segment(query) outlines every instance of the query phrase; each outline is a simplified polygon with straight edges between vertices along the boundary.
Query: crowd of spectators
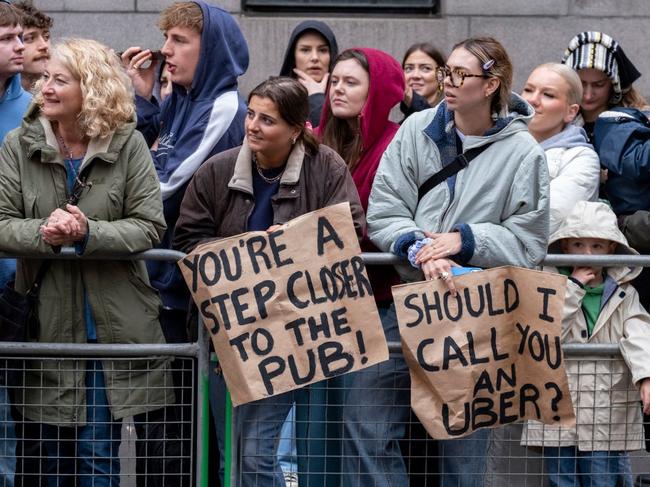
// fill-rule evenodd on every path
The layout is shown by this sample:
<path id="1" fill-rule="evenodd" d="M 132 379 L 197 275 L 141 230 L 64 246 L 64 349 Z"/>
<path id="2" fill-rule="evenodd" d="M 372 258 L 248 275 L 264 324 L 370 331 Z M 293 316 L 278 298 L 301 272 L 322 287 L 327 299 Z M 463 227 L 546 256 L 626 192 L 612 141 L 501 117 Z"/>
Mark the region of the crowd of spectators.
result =
<path id="1" fill-rule="evenodd" d="M 631 254 L 650 251 L 650 108 L 633 84 L 641 75 L 615 39 L 602 32 L 585 31 L 570 39 L 565 52 L 533 69 L 522 88 L 513 87 L 513 65 L 505 48 L 493 37 L 461 39 L 446 56 L 428 42 L 417 42 L 406 51 L 401 64 L 386 52 L 370 47 L 339 48 L 334 32 L 323 21 L 302 21 L 291 32 L 279 75 L 261 81 L 245 99 L 237 86 L 250 61 L 246 39 L 229 12 L 200 0 L 173 3 L 163 11 L 157 23 L 166 38 L 160 52 L 133 46 L 118 55 L 108 47 L 89 39 L 49 39 L 53 20 L 29 3 L 0 2 L 0 251 L 29 257 L 0 260 L 0 284 L 24 294 L 37 284 L 39 325 L 25 339 L 47 343 L 182 343 L 192 340 L 190 295 L 177 266 L 171 262 L 51 260 L 65 246 L 82 256 L 128 254 L 158 247 L 190 252 L 200 243 L 256 230 L 271 232 L 294 217 L 340 202 L 349 202 L 363 252 L 388 251 L 404 259 L 401 265 L 368 268 L 386 340 L 399 342 L 399 329 L 390 286 L 424 279 L 441 280 L 454 295 L 456 274 L 510 264 L 535 269 L 549 251 L 573 254 Z M 151 358 L 143 370 L 118 370 L 111 361 L 87 360 L 81 374 L 67 374 L 41 358 L 27 361 L 22 390 L 0 385 L 0 481 L 14 486 L 17 450 L 30 447 L 13 426 L 18 420 L 38 430 L 48 485 L 119 485 L 121 421 L 133 416 L 138 437 L 150 443 L 136 454 L 148 473 L 138 485 L 184 485 L 191 465 L 176 458 L 185 447 L 182 433 L 164 420 L 189 415 L 185 388 L 189 374 L 166 360 Z M 409 478 L 400 447 L 410 412 L 408 366 L 401 355 L 360 372 L 238 407 L 234 427 L 238 440 L 235 470 L 238 486 L 281 486 L 285 485 L 408 486 Z M 620 383 L 602 382 L 593 390 L 580 389 L 582 403 L 611 388 L 637 388 L 640 393 L 626 402 L 631 413 L 612 421 L 629 425 L 625 433 L 581 434 L 603 420 L 600 415 L 578 412 L 577 432 L 557 433 L 528 422 L 521 444 L 542 448 L 551 485 L 633 485 L 627 451 L 642 448 L 641 412 L 650 413 L 650 370 L 644 357 L 650 345 L 650 277 L 640 268 L 569 267 L 544 269 L 570 278 L 562 335 L 564 342 L 621 344 Z M 438 440 L 441 485 L 483 486 L 490 432 L 484 428 L 461 440 Z M 224 463 L 224 378 L 214 367 L 210 372 L 210 398 L 222 476 Z M 279 458 L 296 456 L 295 436 L 302 437 L 298 453 L 312 453 L 307 469 L 284 473 Z M 332 438 L 340 444 L 336 481 L 330 478 L 321 446 Z M 604 365 L 585 361 L 567 372 L 576 389 L 585 368 Z M 294 415 L 315 418 L 309 430 L 295 433 Z M 328 438 L 325 420 L 342 424 L 338 437 Z M 399 124 L 389 117 L 398 104 L 405 117 Z M 287 430 L 292 443 L 278 446 Z M 612 411 L 611 401 L 598 405 Z"/>

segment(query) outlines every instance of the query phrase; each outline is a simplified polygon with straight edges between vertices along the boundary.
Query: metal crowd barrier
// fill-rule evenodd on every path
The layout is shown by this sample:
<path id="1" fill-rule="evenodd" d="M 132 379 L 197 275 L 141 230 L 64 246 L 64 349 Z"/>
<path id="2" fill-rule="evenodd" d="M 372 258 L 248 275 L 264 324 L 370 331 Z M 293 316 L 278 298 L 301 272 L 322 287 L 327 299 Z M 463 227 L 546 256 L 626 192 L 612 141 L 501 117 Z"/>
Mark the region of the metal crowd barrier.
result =
<path id="1" fill-rule="evenodd" d="M 6 387 L 12 398 L 13 423 L 8 422 L 4 411 L 0 411 L 0 485 L 8 485 L 9 480 L 2 475 L 4 462 L 15 460 L 17 464 L 16 486 L 45 486 L 49 473 L 58 473 L 61 485 L 84 485 L 84 473 L 80 458 L 95 454 L 75 450 L 75 441 L 81 436 L 99 434 L 95 428 L 91 433 L 74 427 L 78 419 L 63 410 L 60 423 L 54 427 L 49 416 L 42 423 L 34 419 L 34 394 L 49 395 L 61 391 L 64 377 L 73 377 L 76 384 L 88 384 L 100 360 L 109 377 L 125 376 L 132 377 L 151 371 L 150 367 L 165 363 L 167 372 L 163 389 L 150 385 L 139 391 L 127 379 L 125 388 L 157 399 L 141 404 L 152 411 L 125 418 L 115 424 L 104 418 L 96 419 L 96 424 L 107 428 L 111 449 L 119 447 L 119 464 L 108 462 L 102 466 L 112 476 L 110 481 L 126 487 L 208 485 L 208 446 L 209 421 L 208 398 L 208 342 L 200 326 L 200 339 L 194 343 L 164 344 L 124 344 L 20 343 L 0 342 L 0 362 L 4 379 L 9 372 L 20 377 L 19 386 Z M 71 249 L 64 248 L 54 259 L 122 260 L 145 260 L 176 261 L 186 255 L 181 252 L 157 249 L 131 255 L 115 255 L 80 257 Z M 2 441 L 11 425 L 18 435 L 16 458 L 8 458 L 8 446 Z M 31 410 L 23 411 L 25 395 L 30 395 Z M 7 406 L 7 395 L 0 395 L 0 410 Z M 48 455 L 59 457 L 57 462 L 47 462 Z M 33 375 L 42 379 L 43 383 L 34 385 Z M 170 383 L 172 375 L 180 379 L 174 384 Z M 121 442 L 117 439 L 119 435 L 113 428 L 121 429 Z M 95 389 L 105 389 L 95 383 L 91 382 Z M 0 253 L 0 258 L 15 257 Z M 24 411 L 31 419 L 21 417 Z M 108 457 L 115 457 L 112 449 Z M 127 405 L 111 404 L 118 407 Z"/>
<path id="2" fill-rule="evenodd" d="M 291 444 L 292 458 L 285 459 L 281 473 L 287 487 L 362 487 L 375 485 L 418 486 L 521 486 L 548 486 L 548 476 L 544 471 L 542 448 L 520 444 L 526 439 L 522 422 L 482 432 L 488 437 L 486 451 L 479 450 L 485 443 L 475 439 L 475 453 L 458 458 L 448 443 L 437 442 L 429 437 L 409 407 L 410 388 L 402 383 L 383 384 L 382 390 L 367 388 L 358 396 L 374 395 L 391 390 L 395 392 L 383 406 L 392 410 L 407 409 L 407 422 L 395 425 L 404 430 L 404 438 L 397 447 L 406 465 L 408 480 L 396 475 L 391 469 L 395 451 L 383 451 L 371 441 L 382 435 L 372 435 L 366 438 L 371 456 L 376 456 L 373 467 L 380 469 L 377 483 L 372 483 L 377 479 L 363 474 L 362 458 L 349 462 L 350 455 L 345 446 L 346 425 L 342 418 L 342 399 L 349 390 L 348 376 L 328 380 L 326 385 L 312 385 L 286 401 L 296 401 L 293 410 L 293 427 L 287 430 L 265 419 L 250 419 L 249 438 L 240 438 L 232 431 L 232 449 L 229 456 L 233 468 L 224 485 L 275 485 L 259 466 L 268 465 L 265 450 L 253 451 L 247 446 L 247 460 L 235 445 L 263 440 L 261 432 L 270 426 L 281 431 L 279 441 Z M 625 486 L 644 485 L 650 481 L 650 456 L 640 451 L 621 457 L 622 466 L 628 465 L 633 475 L 621 475 L 616 478 L 608 478 L 596 473 L 590 475 L 593 485 Z M 619 346 L 615 344 L 565 344 L 563 348 L 566 363 L 583 363 L 588 359 L 602 363 L 622 363 Z M 555 266 L 574 265 L 625 265 L 650 266 L 650 256 L 630 256 L 614 255 L 600 256 L 548 255 L 543 264 Z M 354 417 L 385 433 L 385 426 L 374 421 L 373 410 L 364 404 L 358 404 L 359 412 Z M 400 259 L 390 254 L 363 254 L 365 262 L 370 265 L 400 264 Z M 463 480 L 446 475 L 441 469 L 448 465 L 448 459 L 467 475 Z M 620 423 L 606 426 L 612 431 L 612 440 L 631 425 Z M 388 342 L 391 357 L 401 356 L 402 350 L 400 342 Z M 637 390 L 629 390 L 630 398 L 636 393 L 636 399 L 622 408 L 639 408 Z M 610 462 L 618 459 L 617 454 L 606 460 Z M 287 404 L 280 402 L 277 407 L 289 408 Z M 374 374 L 369 369 L 359 374 Z M 576 470 L 573 477 L 579 478 L 581 474 Z M 356 407 L 348 401 L 345 407 Z M 595 381 L 596 375 L 590 374 L 589 378 Z M 578 404 L 579 409 L 590 406 Z M 583 477 L 583 483 L 574 485 L 588 485 Z"/>
<path id="3" fill-rule="evenodd" d="M 183 451 L 180 460 L 190 462 L 192 468 L 188 478 L 181 478 L 180 482 L 203 487 L 208 485 L 208 464 L 216 461 L 217 452 L 208 453 L 207 440 L 209 427 L 208 382 L 210 363 L 207 330 L 200 324 L 198 342 L 182 344 L 126 344 L 0 343 L 0 358 L 13 361 L 4 368 L 24 372 L 25 361 L 38 361 L 44 369 L 54 373 L 65 370 L 74 374 L 86 373 L 88 369 L 79 365 L 79 359 L 98 359 L 119 371 L 131 371 L 153 360 L 169 360 L 176 358 L 187 363 L 172 371 L 190 370 L 191 382 L 182 386 L 192 388 L 191 400 L 185 406 L 192 410 L 191 417 L 178 421 L 184 433 L 191 426 L 191 438 L 181 433 L 181 440 L 189 440 L 190 452 Z M 301 468 L 298 476 L 286 475 L 287 487 L 326 486 L 337 484 L 343 472 L 337 462 L 344 453 L 342 419 L 322 413 L 338 406 L 336 394 L 346 391 L 346 379 L 343 375 L 338 386 L 306 396 L 297 394 L 297 402 L 308 401 L 311 411 L 320 411 L 316 418 L 310 412 L 296 411 L 295 432 L 282 440 L 302 442 L 304 430 L 324 430 L 328 434 L 316 432 L 316 439 L 322 440 L 323 445 L 315 451 L 301 451 L 295 461 Z M 488 456 L 489 475 L 485 477 L 485 485 L 544 485 L 544 476 L 541 472 L 539 452 L 519 446 L 521 438 L 521 425 L 498 429 L 503 436 L 492 435 L 490 447 L 497 455 Z M 408 424 L 401 425 L 412 438 L 405 438 L 400 447 L 410 473 L 410 485 L 437 485 L 439 472 L 434 464 L 441 455 L 436 444 L 421 431 L 414 431 L 418 421 L 411 415 Z M 147 470 L 148 466 L 137 465 L 141 457 L 134 452 L 143 446 L 135 432 L 144 425 L 167 424 L 168 417 L 161 418 L 125 419 L 122 426 L 122 446 L 119 453 L 122 462 L 120 474 L 123 486 L 144 486 L 160 472 Z M 18 426 L 31 431 L 21 433 L 37 446 L 18 460 L 37 470 L 21 472 L 28 478 L 38 479 L 38 483 L 28 481 L 20 485 L 42 485 L 47 474 L 44 462 L 47 439 L 52 437 L 52 432 L 46 432 L 23 420 Z M 548 255 L 544 263 L 550 265 L 625 265 L 650 266 L 650 256 L 583 256 Z M 621 357 L 617 344 L 584 345 L 570 344 L 563 347 L 567 361 L 597 357 L 601 360 L 617 360 Z M 237 475 L 233 466 L 239 461 L 237 447 L 239 442 L 231 422 L 226 420 L 226 434 L 232 441 L 225 444 L 225 485 L 237 485 Z M 132 255 L 96 257 L 91 259 L 120 260 L 127 259 L 176 261 L 185 254 L 167 250 L 152 250 Z M 398 258 L 390 254 L 375 253 L 362 255 L 368 265 L 391 265 L 399 262 Z M 650 474 L 647 455 L 630 457 L 636 473 Z M 144 459 L 166 460 L 167 452 L 151 452 L 144 446 Z M 63 249 L 56 259 L 81 259 L 70 249 Z M 392 355 L 401 354 L 401 343 L 389 341 L 389 350 Z M 179 476 L 171 472 L 165 485 L 175 485 Z M 0 438 L 7 425 L 0 415 Z M 339 432 L 339 439 L 332 441 L 331 429 Z M 400 397 L 408 397 L 408 390 L 399 388 Z M 163 409 L 172 404 L 161 403 Z M 226 414 L 232 411 L 227 403 Z M 3 450 L 0 444 L 0 463 Z"/>

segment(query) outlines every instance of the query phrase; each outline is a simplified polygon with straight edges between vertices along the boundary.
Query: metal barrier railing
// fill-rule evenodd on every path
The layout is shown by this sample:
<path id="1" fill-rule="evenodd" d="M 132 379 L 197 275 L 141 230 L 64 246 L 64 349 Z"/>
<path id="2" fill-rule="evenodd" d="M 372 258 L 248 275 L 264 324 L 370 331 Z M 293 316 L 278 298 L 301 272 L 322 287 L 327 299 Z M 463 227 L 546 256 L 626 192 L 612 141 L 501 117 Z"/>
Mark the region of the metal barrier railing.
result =
<path id="1" fill-rule="evenodd" d="M 192 414 L 190 421 L 196 441 L 192 442 L 189 457 L 182 459 L 192 462 L 194 485 L 203 487 L 208 485 L 207 471 L 208 459 L 207 441 L 209 429 L 208 388 L 208 354 L 209 346 L 202 325 L 199 329 L 199 339 L 193 343 L 167 344 L 116 344 L 78 343 L 0 342 L 0 356 L 14 361 L 37 360 L 46 359 L 48 363 L 58 360 L 61 364 L 76 359 L 102 359 L 104 363 L 115 364 L 126 363 L 127 371 L 133 364 L 158 357 L 174 358 L 192 361 L 196 377 L 196 390 L 192 391 Z M 50 256 L 34 255 L 9 255 L 0 253 L 0 258 L 44 258 L 74 260 L 143 260 L 176 261 L 186 254 L 170 250 L 156 249 L 130 255 L 77 256 L 72 248 L 63 248 L 59 254 Z M 183 388 L 194 388 L 193 382 L 188 385 L 184 383 Z M 156 474 L 145 470 L 140 476 Z M 178 421 L 182 424 L 189 422 L 186 418 Z M 138 486 L 142 482 L 136 478 Z"/>
<path id="2" fill-rule="evenodd" d="M 208 483 L 208 461 L 207 437 L 209 426 L 208 386 L 209 358 L 209 339 L 206 328 L 199 324 L 198 342 L 182 344 L 110 344 L 18 343 L 0 342 L 0 356 L 24 357 L 101 358 L 114 358 L 131 359 L 156 356 L 175 357 L 185 357 L 196 361 L 196 369 L 198 377 L 198 388 L 195 392 L 195 399 L 197 404 L 194 431 L 197 439 L 196 443 L 194 476 L 196 485 L 203 487 Z M 550 255 L 543 262 L 548 265 L 597 265 L 602 266 L 621 265 L 650 266 L 650 256 L 608 255 L 602 256 Z M 185 256 L 182 252 L 157 249 L 130 255 L 112 255 L 85 257 L 76 255 L 73 249 L 62 249 L 61 254 L 45 257 L 55 259 L 120 260 L 146 260 L 175 261 Z M 567 357 L 592 356 L 596 355 L 609 356 L 620 354 L 618 344 L 567 344 L 562 347 Z M 368 265 L 390 265 L 402 262 L 396 256 L 386 253 L 364 253 L 363 258 Z M 401 344 L 397 342 L 388 342 L 389 350 L 392 354 L 401 353 Z M 24 255 L 12 256 L 0 253 L 0 258 L 44 258 L 42 255 Z M 236 461 L 236 452 L 232 451 L 231 455 L 226 457 Z M 227 464 L 226 479 L 233 478 L 228 474 L 230 469 Z"/>

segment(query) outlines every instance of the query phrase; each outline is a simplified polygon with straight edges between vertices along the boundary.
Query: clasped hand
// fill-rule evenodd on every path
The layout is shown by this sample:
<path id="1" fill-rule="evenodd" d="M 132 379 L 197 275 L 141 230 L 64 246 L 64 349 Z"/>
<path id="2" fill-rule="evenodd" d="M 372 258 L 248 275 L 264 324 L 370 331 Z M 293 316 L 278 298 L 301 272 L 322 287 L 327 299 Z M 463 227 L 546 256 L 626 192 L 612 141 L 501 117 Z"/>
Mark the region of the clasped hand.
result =
<path id="1" fill-rule="evenodd" d="M 456 289 L 452 274 L 451 268 L 459 265 L 449 258 L 459 253 L 462 246 L 462 240 L 459 232 L 441 233 L 436 233 L 424 232 L 426 237 L 432 238 L 432 242 L 421 248 L 416 255 L 416 263 L 420 265 L 426 280 L 442 279 L 450 291 L 452 296 L 456 296 Z"/>
<path id="2" fill-rule="evenodd" d="M 47 244 L 54 246 L 70 246 L 79 241 L 84 239 L 88 231 L 88 222 L 86 217 L 80 209 L 76 206 L 68 204 L 65 210 L 58 208 L 53 211 L 48 218 L 45 224 L 40 226 L 40 232 L 43 239 Z"/>

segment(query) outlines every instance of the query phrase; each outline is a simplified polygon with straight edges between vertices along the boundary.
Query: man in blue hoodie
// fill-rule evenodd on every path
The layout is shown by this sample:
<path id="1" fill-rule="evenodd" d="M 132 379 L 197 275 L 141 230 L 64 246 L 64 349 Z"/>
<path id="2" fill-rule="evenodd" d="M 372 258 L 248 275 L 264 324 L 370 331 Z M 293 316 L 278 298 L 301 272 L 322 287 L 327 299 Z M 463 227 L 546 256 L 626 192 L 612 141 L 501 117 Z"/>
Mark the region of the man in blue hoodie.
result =
<path id="1" fill-rule="evenodd" d="M 243 140 L 246 106 L 238 91 L 237 78 L 244 74 L 248 66 L 249 56 L 246 40 L 232 16 L 222 9 L 197 0 L 174 3 L 162 12 L 158 24 L 166 39 L 160 52 L 165 59 L 172 84 L 172 93 L 159 105 L 152 95 L 159 66 L 155 60 L 157 52 L 132 46 L 123 53 L 122 59 L 135 89 L 138 126 L 149 144 L 161 186 L 167 230 L 162 242 L 161 248 L 170 248 L 183 197 L 188 183 L 203 162 L 213 155 L 241 144 Z M 160 291 L 163 304 L 160 320 L 167 341 L 171 343 L 188 341 L 185 325 L 190 295 L 175 262 L 147 262 L 151 284 Z M 175 383 L 185 391 L 192 380 L 175 372 Z M 182 404 L 189 404 L 189 398 L 179 397 Z M 144 422 L 151 424 L 156 419 L 148 418 Z M 143 432 L 142 436 L 151 437 L 151 433 Z"/>
<path id="2" fill-rule="evenodd" d="M 131 47 L 124 52 L 122 58 L 135 89 L 138 120 L 138 127 L 150 145 L 161 186 L 167 229 L 161 247 L 171 249 L 171 242 L 181 203 L 187 184 L 202 163 L 213 155 L 241 144 L 244 136 L 244 121 L 246 106 L 238 91 L 237 78 L 245 73 L 249 60 L 248 47 L 241 30 L 231 15 L 223 9 L 197 1 L 174 3 L 162 12 L 158 24 L 166 38 L 161 50 L 166 62 L 173 86 L 172 93 L 160 106 L 152 96 L 158 67 L 153 61 L 156 53 L 139 47 Z M 187 341 L 184 325 L 190 295 L 174 262 L 149 262 L 149 273 L 152 285 L 160 291 L 164 309 L 160 320 L 169 343 Z"/>
<path id="3" fill-rule="evenodd" d="M 24 61 L 24 45 L 22 41 L 23 29 L 21 25 L 21 15 L 17 9 L 8 3 L 0 3 L 0 144 L 2 143 L 7 133 L 20 125 L 23 116 L 31 99 L 31 95 L 22 89 L 20 75 L 23 69 Z"/>
<path id="4" fill-rule="evenodd" d="M 22 40 L 21 14 L 17 9 L 8 3 L 0 2 L 0 146 L 9 131 L 19 126 L 31 99 L 31 95 L 24 91 L 21 85 L 20 73 L 23 69 L 24 59 L 24 46 Z M 13 487 L 16 464 L 15 452 L 16 444 L 14 425 L 10 410 L 8 391 L 2 378 L 0 382 L 0 431 L 5 432 L 0 435 L 0 480 L 2 484 Z M 0 288 L 4 287 L 5 283 L 13 279 L 15 272 L 15 259 L 0 259 Z"/>

